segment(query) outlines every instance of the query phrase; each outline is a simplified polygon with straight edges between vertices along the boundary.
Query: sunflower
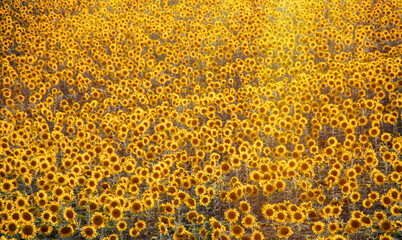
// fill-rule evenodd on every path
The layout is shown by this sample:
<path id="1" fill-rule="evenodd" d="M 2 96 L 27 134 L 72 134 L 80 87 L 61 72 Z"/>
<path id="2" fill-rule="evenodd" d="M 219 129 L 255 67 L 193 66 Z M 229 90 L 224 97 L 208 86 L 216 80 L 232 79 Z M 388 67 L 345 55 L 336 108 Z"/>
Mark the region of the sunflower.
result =
<path id="1" fill-rule="evenodd" d="M 335 222 L 330 222 L 327 227 L 328 231 L 331 233 L 335 233 L 340 230 L 339 223 Z"/>
<path id="2" fill-rule="evenodd" d="M 12 221 L 11 221 L 6 224 L 7 231 L 7 235 L 11 235 L 10 236 L 17 234 L 19 226 L 18 222 Z"/>
<path id="3" fill-rule="evenodd" d="M 112 234 L 108 237 L 109 239 L 110 240 L 118 240 L 119 238 L 117 234 Z"/>
<path id="4" fill-rule="evenodd" d="M 241 201 L 239 205 L 239 209 L 240 209 L 242 213 L 246 214 L 249 213 L 251 208 L 250 207 L 249 203 L 246 201 Z"/>
<path id="5" fill-rule="evenodd" d="M 101 213 L 95 213 L 91 218 L 91 222 L 93 227 L 97 229 L 101 228 L 107 224 L 107 220 L 106 216 L 105 216 Z"/>
<path id="6" fill-rule="evenodd" d="M 264 238 L 264 237 L 263 233 L 257 230 L 256 232 L 255 230 L 251 236 L 251 240 L 263 240 Z"/>
<path id="7" fill-rule="evenodd" d="M 384 184 L 386 180 L 386 176 L 382 173 L 378 173 L 374 175 L 374 179 L 373 179 L 376 184 L 378 185 L 382 185 Z"/>
<path id="8" fill-rule="evenodd" d="M 21 227 L 20 232 L 21 236 L 26 239 L 32 239 L 36 234 L 36 228 L 34 224 L 28 223 Z"/>
<path id="9" fill-rule="evenodd" d="M 20 213 L 20 214 L 22 221 L 26 222 L 24 223 L 29 223 L 33 221 L 34 221 L 34 217 L 32 213 L 28 211 L 24 211 Z"/>
<path id="10" fill-rule="evenodd" d="M 352 202 L 356 202 L 360 200 L 360 194 L 357 192 L 352 192 L 350 195 L 350 199 Z"/>
<path id="11" fill-rule="evenodd" d="M 360 219 L 355 218 L 351 218 L 348 222 L 348 227 L 350 228 L 352 232 L 354 232 L 362 227 L 362 223 Z"/>
<path id="12" fill-rule="evenodd" d="M 393 223 L 390 221 L 386 219 L 385 219 L 381 221 L 379 226 L 382 231 L 385 232 L 391 232 L 394 228 Z"/>
<path id="13" fill-rule="evenodd" d="M 134 227 L 129 230 L 129 234 L 131 237 L 135 237 L 134 238 L 139 236 L 140 232 L 136 227 Z M 163 226 L 161 229 L 161 227 L 159 223 L 159 228 L 162 234 L 165 235 L 167 232 L 167 230 L 165 226 L 164 225 L 165 224 L 162 224 Z M 162 229 L 163 228 L 164 231 L 162 231 Z"/>
<path id="14" fill-rule="evenodd" d="M 373 128 L 369 129 L 369 133 L 370 137 L 377 137 L 380 133 L 380 131 L 378 127 L 371 127 Z"/>
<path id="15" fill-rule="evenodd" d="M 201 227 L 199 230 L 199 232 L 198 232 L 202 239 L 207 239 L 208 233 L 207 229 L 205 227 Z"/>
<path id="16" fill-rule="evenodd" d="M 228 209 L 225 213 L 225 218 L 228 222 L 233 223 L 234 223 L 238 220 L 239 216 L 239 212 L 235 209 Z"/>
<path id="17" fill-rule="evenodd" d="M 275 219 L 276 222 L 285 222 L 287 219 L 287 212 L 283 210 L 280 210 L 276 212 Z"/>
<path id="18" fill-rule="evenodd" d="M 81 235 L 87 239 L 92 239 L 96 237 L 97 235 L 96 229 L 94 227 L 90 226 L 84 226 L 81 231 Z"/>
<path id="19" fill-rule="evenodd" d="M 373 202 L 377 201 L 379 198 L 379 193 L 374 191 L 368 194 L 368 198 Z"/>
<path id="20" fill-rule="evenodd" d="M 143 209 L 143 205 L 141 200 L 136 199 L 136 200 L 133 201 L 131 205 L 131 211 L 134 213 L 138 213 L 142 211 Z"/>
<path id="21" fill-rule="evenodd" d="M 47 225 L 43 225 L 39 227 L 38 232 L 42 235 L 49 235 L 53 230 L 52 226 Z"/>
<path id="22" fill-rule="evenodd" d="M 305 214 L 301 211 L 296 211 L 292 213 L 292 220 L 297 223 L 302 223 L 305 219 L 306 218 Z"/>
<path id="23" fill-rule="evenodd" d="M 203 206 L 205 206 L 209 205 L 211 198 L 208 196 L 202 196 L 200 200 L 200 204 Z"/>
<path id="24" fill-rule="evenodd" d="M 399 206 L 395 204 L 395 205 L 392 206 L 390 210 L 393 216 L 397 216 L 401 215 L 400 210 L 402 210 L 402 208 Z"/>
<path id="25" fill-rule="evenodd" d="M 50 211 L 46 210 L 48 211 L 44 211 L 41 213 L 41 217 L 44 221 L 49 222 L 50 222 L 53 215 Z"/>
<path id="26" fill-rule="evenodd" d="M 231 167 L 230 163 L 229 163 L 226 161 L 225 161 L 220 164 L 220 168 L 223 173 L 229 173 L 231 171 Z"/>
<path id="27" fill-rule="evenodd" d="M 259 171 L 255 170 L 253 170 L 250 174 L 250 179 L 255 182 L 259 182 L 261 179 L 261 173 Z"/>
<path id="28" fill-rule="evenodd" d="M 273 219 L 276 214 L 276 210 L 274 208 L 271 204 L 265 204 L 264 206 L 263 204 L 262 210 L 261 208 L 262 213 L 266 219 Z"/>
<path id="29" fill-rule="evenodd" d="M 175 210 L 175 209 L 171 203 L 166 203 L 164 206 L 164 210 L 166 214 L 170 215 L 174 214 Z"/>
<path id="30" fill-rule="evenodd" d="M 370 217 L 365 215 L 363 217 L 362 215 L 360 219 L 362 223 L 365 227 L 371 227 L 372 223 L 372 221 Z"/>
<path id="31" fill-rule="evenodd" d="M 231 202 L 237 202 L 239 197 L 237 193 L 237 191 L 233 190 L 231 190 L 228 194 L 227 192 L 227 196 L 226 194 L 228 200 Z"/>
<path id="32" fill-rule="evenodd" d="M 367 208 L 368 209 L 372 207 L 373 205 L 373 201 L 369 200 L 371 199 L 365 198 L 367 199 L 364 199 L 362 204 L 364 208 Z"/>
<path id="33" fill-rule="evenodd" d="M 190 197 L 186 199 L 185 204 L 191 209 L 195 209 L 197 204 L 196 205 L 196 201 L 192 198 Z"/>
<path id="34" fill-rule="evenodd" d="M 53 215 L 54 213 L 54 215 L 58 213 L 59 213 L 59 212 L 61 209 L 60 205 L 57 203 L 53 203 L 48 206 L 48 210 L 52 212 Z"/>
<path id="35" fill-rule="evenodd" d="M 209 220 L 209 222 L 211 226 L 212 229 L 216 230 L 223 231 L 225 230 L 225 226 L 224 226 L 217 220 L 213 217 L 212 216 Z"/>
<path id="36" fill-rule="evenodd" d="M 312 226 L 312 229 L 315 234 L 319 234 L 324 233 L 322 232 L 326 229 L 324 228 L 325 224 L 323 222 L 319 221 L 315 222 L 314 222 Z"/>
<path id="37" fill-rule="evenodd" d="M 245 231 L 243 227 L 239 225 L 234 225 L 231 227 L 230 234 L 230 235 L 236 238 L 241 238 L 243 235 Z"/>
<path id="38" fill-rule="evenodd" d="M 385 207 L 388 208 L 393 202 L 392 198 L 386 194 L 387 195 L 383 195 L 380 200 L 381 204 Z"/>
<path id="39" fill-rule="evenodd" d="M 284 191 L 286 187 L 286 183 L 282 180 L 279 180 L 275 182 L 275 189 L 280 192 L 280 191 Z"/>
<path id="40" fill-rule="evenodd" d="M 76 216 L 76 213 L 74 209 L 70 207 L 66 207 L 64 211 L 63 217 L 68 221 L 74 221 Z"/>
<path id="41" fill-rule="evenodd" d="M 278 228 L 277 235 L 281 238 L 289 238 L 293 233 L 293 232 L 290 227 L 286 226 L 282 226 Z"/>
<path id="42" fill-rule="evenodd" d="M 263 185 L 263 193 L 266 197 L 267 196 L 271 193 L 274 192 L 275 188 L 273 184 L 269 183 L 267 183 Z"/>
<path id="43" fill-rule="evenodd" d="M 27 200 L 23 197 L 22 196 L 18 197 L 15 201 L 15 206 L 19 209 L 24 209 L 24 208 L 27 204 Z"/>
<path id="44" fill-rule="evenodd" d="M 243 217 L 242 221 L 242 225 L 247 228 L 248 228 L 252 227 L 255 223 L 255 217 L 253 215 L 249 214 L 247 215 L 244 217 Z"/>
<path id="45" fill-rule="evenodd" d="M 122 231 L 126 230 L 127 226 L 127 223 L 124 221 L 119 221 L 116 226 L 116 227 L 118 231 Z"/>
<path id="46" fill-rule="evenodd" d="M 387 234 L 383 234 L 382 236 L 381 234 L 379 240 L 391 240 L 395 239 L 391 236 Z"/>
<path id="47" fill-rule="evenodd" d="M 200 185 L 196 187 L 196 194 L 199 196 L 201 196 L 205 194 L 206 192 L 206 187 L 204 185 Z"/>
<path id="48" fill-rule="evenodd" d="M 135 227 L 140 231 L 141 231 L 146 228 L 146 222 L 145 222 L 141 220 L 140 220 L 135 223 Z"/>
<path id="49" fill-rule="evenodd" d="M 119 207 L 115 207 L 111 209 L 110 212 L 110 218 L 113 220 L 120 220 L 123 216 L 123 212 L 121 208 Z"/>
<path id="50" fill-rule="evenodd" d="M 60 228 L 58 232 L 60 233 L 58 234 L 64 238 L 64 237 L 68 237 L 72 235 L 73 235 L 74 231 L 73 227 L 69 225 L 65 226 L 64 226 Z"/>
<path id="51" fill-rule="evenodd" d="M 339 234 L 334 234 L 336 235 L 333 235 L 331 239 L 336 240 L 345 240 L 347 239 L 343 236 Z"/>
<path id="52" fill-rule="evenodd" d="M 197 211 L 192 210 L 191 212 L 190 210 L 187 214 L 187 220 L 192 223 L 196 220 L 198 215 Z"/>
<path id="53" fill-rule="evenodd" d="M 15 186 L 11 180 L 4 179 L 0 186 L 0 187 L 3 192 L 8 193 L 14 190 L 15 188 Z"/>

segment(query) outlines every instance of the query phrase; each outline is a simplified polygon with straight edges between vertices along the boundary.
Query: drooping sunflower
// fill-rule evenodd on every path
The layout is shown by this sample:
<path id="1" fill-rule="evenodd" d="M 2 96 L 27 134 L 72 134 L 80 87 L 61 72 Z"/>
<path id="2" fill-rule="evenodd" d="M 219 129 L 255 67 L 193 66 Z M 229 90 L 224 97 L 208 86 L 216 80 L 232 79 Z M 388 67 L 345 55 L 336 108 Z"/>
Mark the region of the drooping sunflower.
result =
<path id="1" fill-rule="evenodd" d="M 197 211 L 193 210 L 191 211 L 190 211 L 186 214 L 187 216 L 187 220 L 192 223 L 196 221 L 196 219 L 198 216 L 198 215 Z"/>
<path id="2" fill-rule="evenodd" d="M 208 235 L 208 232 L 206 228 L 204 227 L 203 227 L 199 229 L 199 232 L 198 232 L 202 239 L 206 239 Z"/>
<path id="3" fill-rule="evenodd" d="M 140 233 L 140 231 L 135 227 L 131 228 L 129 231 L 129 235 L 132 237 L 138 237 Z M 164 229 L 162 230 L 166 230 L 165 234 L 161 229 L 161 231 L 162 234 L 165 235 L 167 231 L 167 230 L 165 226 L 164 225 Z M 159 225 L 160 230 L 161 228 Z"/>
<path id="4" fill-rule="evenodd" d="M 391 232 L 394 228 L 393 223 L 387 219 L 385 219 L 381 221 L 379 226 L 382 231 L 385 232 Z"/>
<path id="5" fill-rule="evenodd" d="M 370 217 L 365 215 L 360 218 L 360 219 L 362 223 L 365 227 L 371 227 L 372 223 L 372 221 Z"/>
<path id="6" fill-rule="evenodd" d="M 68 237 L 72 235 L 73 235 L 74 231 L 73 227 L 70 225 L 66 225 L 68 226 L 64 226 L 59 229 L 59 231 L 58 231 L 60 236 L 64 237 Z"/>
<path id="7" fill-rule="evenodd" d="M 42 235 L 49 235 L 53 230 L 52 226 L 48 225 L 43 225 L 38 228 L 38 232 Z"/>
<path id="8" fill-rule="evenodd" d="M 166 235 L 168 231 L 168 230 L 165 224 L 160 222 L 158 225 L 159 230 L 162 235 Z M 134 237 L 136 237 L 131 234 L 132 229 L 136 229 L 137 228 L 132 228 L 130 231 L 130 235 Z M 139 232 L 137 229 L 138 233 L 139 235 Z"/>

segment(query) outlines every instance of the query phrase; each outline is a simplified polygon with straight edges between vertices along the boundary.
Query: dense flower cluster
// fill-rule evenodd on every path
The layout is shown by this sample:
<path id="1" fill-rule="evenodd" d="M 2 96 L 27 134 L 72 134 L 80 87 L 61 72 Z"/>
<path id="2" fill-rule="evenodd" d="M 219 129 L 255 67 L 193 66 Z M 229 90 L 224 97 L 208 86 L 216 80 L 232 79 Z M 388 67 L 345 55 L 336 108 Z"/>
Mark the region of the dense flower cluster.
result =
<path id="1" fill-rule="evenodd" d="M 402 184 L 402 93 L 402 6 L 399 0 L 358 1 L 348 0 L 202 0 L 3 0 L 0 8 L 0 233 L 1 239 L 192 239 L 246 239 L 303 238 L 337 240 L 352 238 L 392 239 L 401 237 Z"/>

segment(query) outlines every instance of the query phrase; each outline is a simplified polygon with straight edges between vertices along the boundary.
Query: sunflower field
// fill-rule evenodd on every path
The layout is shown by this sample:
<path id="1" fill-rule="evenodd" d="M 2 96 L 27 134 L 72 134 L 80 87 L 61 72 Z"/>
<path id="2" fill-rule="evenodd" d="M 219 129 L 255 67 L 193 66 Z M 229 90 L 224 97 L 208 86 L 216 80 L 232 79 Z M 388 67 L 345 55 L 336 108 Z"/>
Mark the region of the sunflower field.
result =
<path id="1" fill-rule="evenodd" d="M 397 0 L 39 0 L 0 0 L 0 239 L 95 239 L 99 240 L 138 239 L 207 239 L 218 240 L 306 239 L 329 240 L 364 239 L 389 240 L 402 238 L 402 2 Z"/>

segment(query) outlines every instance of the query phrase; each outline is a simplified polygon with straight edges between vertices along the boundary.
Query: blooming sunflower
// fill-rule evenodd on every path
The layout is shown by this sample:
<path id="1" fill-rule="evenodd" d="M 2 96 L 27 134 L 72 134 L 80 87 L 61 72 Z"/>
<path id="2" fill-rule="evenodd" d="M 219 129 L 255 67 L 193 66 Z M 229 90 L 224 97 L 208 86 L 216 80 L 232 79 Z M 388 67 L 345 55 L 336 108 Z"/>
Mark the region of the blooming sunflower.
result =
<path id="1" fill-rule="evenodd" d="M 289 238 L 293 233 L 293 232 L 290 227 L 286 226 L 282 226 L 278 229 L 277 234 L 280 238 Z"/>
<path id="2" fill-rule="evenodd" d="M 23 238 L 28 240 L 34 238 L 36 234 L 36 228 L 34 224 L 28 223 L 27 223 L 20 229 L 20 233 Z"/>
<path id="3" fill-rule="evenodd" d="M 83 227 L 81 231 L 81 235 L 87 239 L 92 239 L 96 237 L 97 233 L 95 228 L 91 226 L 87 226 Z"/>
<path id="4" fill-rule="evenodd" d="M 119 207 L 115 207 L 111 209 L 110 212 L 110 218 L 113 220 L 120 220 L 123 216 L 123 212 L 121 208 Z"/>
<path id="5" fill-rule="evenodd" d="M 126 230 L 127 227 L 127 223 L 124 221 L 122 220 L 118 222 L 116 226 L 116 227 L 118 231 L 122 231 Z"/>
<path id="6" fill-rule="evenodd" d="M 315 234 L 320 234 L 326 229 L 324 228 L 325 224 L 323 222 L 319 221 L 315 222 L 314 222 L 312 226 L 312 229 Z"/>
<path id="7" fill-rule="evenodd" d="M 228 209 L 225 213 L 225 218 L 228 222 L 233 223 L 234 223 L 238 220 L 239 216 L 239 212 L 235 209 Z"/>
<path id="8" fill-rule="evenodd" d="M 107 221 L 106 215 L 105 217 L 102 213 L 95 213 L 91 218 L 91 222 L 93 227 L 97 229 L 101 228 L 106 225 Z"/>
<path id="9" fill-rule="evenodd" d="M 239 225 L 234 225 L 231 227 L 230 234 L 230 235 L 236 238 L 241 238 L 243 235 L 245 231 L 243 227 Z"/>
<path id="10" fill-rule="evenodd" d="M 245 216 L 242 220 L 242 225 L 247 228 L 249 228 L 253 226 L 255 222 L 255 217 L 253 215 L 249 214 Z"/>

